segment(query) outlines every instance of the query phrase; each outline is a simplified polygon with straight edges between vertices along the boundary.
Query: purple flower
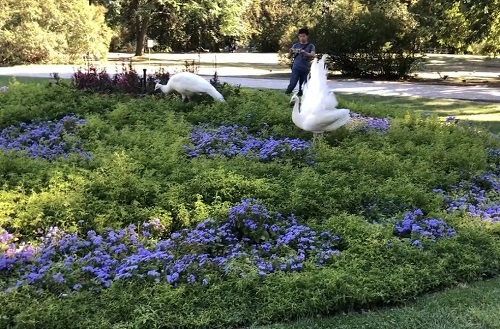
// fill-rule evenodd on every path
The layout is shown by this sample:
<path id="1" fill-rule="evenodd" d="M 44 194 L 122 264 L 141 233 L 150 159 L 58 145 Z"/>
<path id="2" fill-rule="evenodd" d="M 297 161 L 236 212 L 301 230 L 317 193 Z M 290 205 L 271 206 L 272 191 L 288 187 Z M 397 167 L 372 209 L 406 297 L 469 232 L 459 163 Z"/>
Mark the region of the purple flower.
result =
<path id="1" fill-rule="evenodd" d="M 85 120 L 80 119 L 73 115 L 68 115 L 56 122 L 46 121 L 29 124 L 22 122 L 17 126 L 11 126 L 0 131 L 0 149 L 7 151 L 14 151 L 23 152 L 31 157 L 52 160 L 62 156 L 67 158 L 72 153 L 78 154 L 86 158 L 91 158 L 91 155 L 79 149 L 80 141 L 74 139 L 80 125 L 85 124 Z"/>
<path id="2" fill-rule="evenodd" d="M 376 131 L 380 133 L 385 133 L 390 127 L 389 118 L 382 118 L 366 117 L 359 114 L 351 112 L 352 121 L 351 125 L 354 125 L 354 128 L 361 131 Z"/>
<path id="3" fill-rule="evenodd" d="M 272 136 L 268 138 L 256 137 L 249 133 L 247 127 L 240 127 L 236 125 L 230 126 L 221 126 L 215 129 L 211 129 L 206 125 L 199 125 L 194 127 L 190 135 L 191 146 L 184 146 L 189 158 L 205 155 L 209 157 L 223 156 L 224 157 L 232 157 L 241 156 L 249 158 L 255 158 L 261 161 L 266 162 L 272 161 L 276 159 L 284 159 L 290 156 L 295 155 L 300 158 L 306 155 L 311 143 L 303 140 L 286 138 L 282 139 L 276 139 Z M 312 161 L 309 156 L 305 159 L 308 164 Z"/>
<path id="4" fill-rule="evenodd" d="M 455 230 L 447 225 L 447 224 L 443 219 L 427 218 L 426 219 L 421 209 L 416 209 L 416 210 L 407 212 L 404 214 L 403 219 L 395 223 L 395 231 L 397 236 L 405 238 L 412 238 L 412 245 L 422 248 L 421 239 L 426 238 L 430 239 L 431 241 L 435 241 L 440 238 L 451 238 L 456 234 Z"/>
<path id="5" fill-rule="evenodd" d="M 434 192 L 441 195 L 445 204 L 446 211 L 450 213 L 455 212 L 462 212 L 472 217 L 494 223 L 500 221 L 500 203 L 498 196 L 500 189 L 500 173 L 497 168 L 496 170 L 487 172 L 479 176 L 473 177 L 472 182 L 461 182 L 455 186 L 453 186 L 447 191 L 440 189 L 435 189 Z M 494 151 L 488 150 L 489 154 Z"/>
<path id="6" fill-rule="evenodd" d="M 459 118 L 458 120 L 457 118 L 453 116 L 450 116 L 446 118 L 445 122 L 448 123 L 453 123 L 455 124 L 459 122 Z"/>
<path id="7" fill-rule="evenodd" d="M 61 284 L 65 282 L 65 280 L 61 273 L 59 272 L 57 273 L 52 276 L 54 280 L 55 281 L 59 284 Z"/>
<path id="8" fill-rule="evenodd" d="M 13 235 L 8 233 L 6 230 L 3 230 L 1 234 L 0 235 L 0 244 L 6 244 L 11 240 L 13 239 Z"/>
<path id="9" fill-rule="evenodd" d="M 108 287 L 115 281 L 152 279 L 156 282 L 164 281 L 174 286 L 182 284 L 197 284 L 208 285 L 210 281 L 230 275 L 247 275 L 253 268 L 259 275 L 267 275 L 276 272 L 293 272 L 303 270 L 305 262 L 311 262 L 321 267 L 340 254 L 337 245 L 339 237 L 329 232 L 318 233 L 308 226 L 300 224 L 293 215 L 286 216 L 269 212 L 265 206 L 252 199 L 245 199 L 231 208 L 226 219 L 219 222 L 207 218 L 193 229 L 185 229 L 172 233 L 169 239 L 153 239 L 141 233 L 141 229 L 148 230 L 161 229 L 161 223 L 157 220 L 136 227 L 132 225 L 120 230 L 107 229 L 101 234 L 89 230 L 86 235 L 69 234 L 55 227 L 50 228 L 37 246 L 10 243 L 0 255 L 0 276 L 6 279 L 4 289 L 10 291 L 24 284 L 32 285 L 38 289 L 53 289 L 59 294 L 65 286 L 68 292 L 84 289 L 100 289 Z M 2 241 L 9 242 L 15 237 L 3 231 Z M 57 289 L 45 284 L 51 281 L 57 283 Z"/>

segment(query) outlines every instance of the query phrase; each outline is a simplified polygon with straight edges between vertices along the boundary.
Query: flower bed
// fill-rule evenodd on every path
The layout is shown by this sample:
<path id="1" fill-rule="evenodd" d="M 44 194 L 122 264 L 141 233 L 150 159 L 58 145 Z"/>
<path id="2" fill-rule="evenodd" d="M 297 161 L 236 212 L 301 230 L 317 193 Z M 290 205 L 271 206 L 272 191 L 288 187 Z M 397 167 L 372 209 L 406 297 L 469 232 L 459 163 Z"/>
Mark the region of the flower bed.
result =
<path id="1" fill-rule="evenodd" d="M 0 149 L 8 151 L 14 150 L 27 153 L 30 157 L 52 160 L 60 156 L 67 158 L 71 153 L 75 153 L 87 158 L 92 156 L 79 148 L 80 144 L 79 140 L 73 138 L 79 126 L 85 124 L 85 120 L 76 118 L 76 116 L 68 115 L 54 122 L 49 120 L 36 123 L 28 123 L 21 122 L 19 125 L 6 128 L 0 131 Z"/>
<path id="2" fill-rule="evenodd" d="M 85 288 L 108 287 L 115 281 L 130 279 L 159 282 L 163 281 L 174 286 L 184 283 L 209 285 L 211 278 L 221 280 L 226 275 L 244 276 L 255 270 L 261 276 L 279 271 L 292 272 L 303 270 L 305 262 L 321 266 L 340 253 L 335 247 L 338 237 L 328 232 L 317 233 L 309 227 L 298 224 L 293 215 L 285 217 L 280 214 L 270 215 L 265 207 L 252 200 L 243 200 L 242 203 L 231 208 L 227 220 L 220 223 L 207 219 L 191 230 L 185 229 L 174 233 L 167 239 L 154 239 L 150 237 L 161 235 L 164 229 L 158 219 L 143 224 L 137 228 L 133 225 L 121 230 L 108 229 L 101 235 L 89 230 L 86 237 L 65 233 L 53 227 L 44 238 L 41 245 L 35 246 L 14 243 L 14 235 L 3 230 L 0 240 L 0 246 L 4 245 L 0 259 L 0 276 L 8 283 L 7 292 L 26 284 L 60 292 L 69 289 L 77 290 Z"/>
<path id="3" fill-rule="evenodd" d="M 185 146 L 189 158 L 205 155 L 210 157 L 217 156 L 223 156 L 227 157 L 242 156 L 249 158 L 256 158 L 262 161 L 270 161 L 276 158 L 285 158 L 297 152 L 299 157 L 303 158 L 310 146 L 309 142 L 304 140 L 288 138 L 281 139 L 258 137 L 249 133 L 247 127 L 238 127 L 238 125 L 228 126 L 221 126 L 215 129 L 211 129 L 206 125 L 195 126 L 190 135 L 191 146 Z"/>
<path id="4" fill-rule="evenodd" d="M 228 96 L 225 104 L 206 102 L 183 103 L 175 99 L 159 100 L 154 96 L 135 97 L 125 94 L 95 94 L 62 86 L 17 86 L 1 94 L 0 172 L 3 180 L 0 192 L 0 327 L 21 327 L 27 323 L 40 328 L 137 327 L 178 328 L 237 327 L 295 319 L 313 314 L 328 314 L 405 300 L 438 288 L 500 273 L 500 244 L 498 240 L 499 138 L 474 127 L 451 120 L 444 122 L 383 107 L 368 113 L 392 113 L 391 119 L 368 116 L 361 101 L 352 108 L 353 124 L 330 133 L 313 145 L 310 135 L 292 125 L 287 100 L 280 92 L 241 90 Z"/>

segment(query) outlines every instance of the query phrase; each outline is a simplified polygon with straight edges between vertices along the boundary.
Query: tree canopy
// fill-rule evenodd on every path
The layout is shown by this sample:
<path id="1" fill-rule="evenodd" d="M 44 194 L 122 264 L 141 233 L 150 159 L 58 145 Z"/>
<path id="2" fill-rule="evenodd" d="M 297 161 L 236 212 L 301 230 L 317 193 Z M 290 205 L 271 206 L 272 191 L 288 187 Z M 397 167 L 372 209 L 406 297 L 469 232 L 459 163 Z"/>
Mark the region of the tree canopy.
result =
<path id="1" fill-rule="evenodd" d="M 259 51 L 272 52 L 287 48 L 294 39 L 298 27 L 309 27 L 315 33 L 314 42 L 326 49 L 356 45 L 356 51 L 378 47 L 386 52 L 401 49 L 445 48 L 455 53 L 500 54 L 500 0 L 253 0 L 49 0 L 41 2 L 30 0 L 3 0 L 0 5 L 0 47 L 7 50 L 0 55 L 0 63 L 66 61 L 86 51 L 104 54 L 108 45 L 112 51 L 134 50 L 136 55 L 142 55 L 147 38 L 155 40 L 155 51 L 190 51 L 201 48 L 217 51 L 236 42 L 243 46 L 252 43 Z M 111 29 L 114 37 L 110 44 Z"/>
<path id="2" fill-rule="evenodd" d="M 80 57 L 85 53 L 90 52 L 97 56 L 103 56 L 107 53 L 112 33 L 105 20 L 106 9 L 101 6 L 89 5 L 87 0 L 47 0 L 43 1 L 29 0 L 2 0 L 0 8 L 0 64 L 40 63 L 45 62 L 56 62 L 61 63 L 68 62 Z"/>

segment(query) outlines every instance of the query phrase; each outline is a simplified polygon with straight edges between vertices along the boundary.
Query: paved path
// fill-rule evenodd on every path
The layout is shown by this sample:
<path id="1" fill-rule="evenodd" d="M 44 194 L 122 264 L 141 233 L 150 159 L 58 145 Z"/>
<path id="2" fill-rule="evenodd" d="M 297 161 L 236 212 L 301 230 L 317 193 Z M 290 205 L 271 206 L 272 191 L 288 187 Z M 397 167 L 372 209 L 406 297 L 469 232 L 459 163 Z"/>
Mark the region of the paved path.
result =
<path id="1" fill-rule="evenodd" d="M 343 93 L 358 93 L 387 96 L 415 96 L 431 98 L 459 99 L 468 100 L 475 100 L 495 102 L 500 102 L 500 88 L 496 87 L 478 86 L 458 86 L 416 83 L 375 81 L 371 82 L 362 81 L 337 81 L 327 82 L 333 91 Z M 0 68 L 0 75 L 4 76 L 31 77 L 48 77 L 51 72 L 58 72 L 62 78 L 69 78 L 74 71 L 73 66 L 63 65 L 52 66 L 48 65 L 41 66 L 28 66 L 6 67 Z M 285 90 L 289 80 L 279 79 L 251 78 L 229 77 L 222 76 L 219 81 L 235 85 L 240 84 L 245 87 L 278 89 Z M 109 72 L 114 72 L 114 70 L 109 70 Z M 205 76 L 208 80 L 210 76 Z"/>
<path id="2" fill-rule="evenodd" d="M 371 82 L 351 81 L 328 81 L 330 88 L 336 92 L 345 93 L 358 93 L 387 96 L 415 96 L 431 98 L 459 99 L 468 100 L 475 100 L 496 102 L 500 102 L 500 88 L 496 88 L 483 86 L 461 86 L 439 85 L 416 83 L 393 82 L 375 81 Z M 274 79 L 258 79 L 227 77 L 221 77 L 220 80 L 231 84 L 240 84 L 246 87 L 280 89 L 285 89 L 288 84 L 288 80 Z"/>

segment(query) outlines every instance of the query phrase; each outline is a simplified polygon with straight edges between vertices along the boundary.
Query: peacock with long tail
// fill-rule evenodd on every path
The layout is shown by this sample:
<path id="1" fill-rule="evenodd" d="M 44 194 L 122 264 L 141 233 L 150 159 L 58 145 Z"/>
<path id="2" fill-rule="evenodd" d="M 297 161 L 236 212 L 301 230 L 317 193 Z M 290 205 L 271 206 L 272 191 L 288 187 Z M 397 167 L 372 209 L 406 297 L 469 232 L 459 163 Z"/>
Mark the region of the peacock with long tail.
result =
<path id="1" fill-rule="evenodd" d="M 320 60 L 316 59 L 312 62 L 310 77 L 303 88 L 303 95 L 301 99 L 298 96 L 296 91 L 290 100 L 294 103 L 292 114 L 292 122 L 299 128 L 313 133 L 313 142 L 315 142 L 317 136 L 327 131 L 333 131 L 347 124 L 351 118 L 349 109 L 337 109 L 338 102 L 333 91 L 329 90 L 327 86 L 327 71 L 325 63 L 327 55 L 325 53 Z"/>
<path id="2" fill-rule="evenodd" d="M 169 80 L 166 85 L 162 85 L 159 80 L 156 80 L 155 90 L 160 89 L 164 94 L 169 94 L 175 91 L 181 95 L 183 102 L 186 98 L 189 101 L 195 95 L 207 94 L 217 101 L 221 102 L 225 102 L 224 98 L 210 83 L 200 76 L 190 72 L 181 72 L 172 76 Z"/>

